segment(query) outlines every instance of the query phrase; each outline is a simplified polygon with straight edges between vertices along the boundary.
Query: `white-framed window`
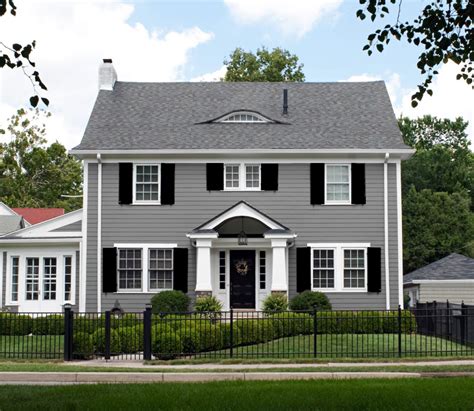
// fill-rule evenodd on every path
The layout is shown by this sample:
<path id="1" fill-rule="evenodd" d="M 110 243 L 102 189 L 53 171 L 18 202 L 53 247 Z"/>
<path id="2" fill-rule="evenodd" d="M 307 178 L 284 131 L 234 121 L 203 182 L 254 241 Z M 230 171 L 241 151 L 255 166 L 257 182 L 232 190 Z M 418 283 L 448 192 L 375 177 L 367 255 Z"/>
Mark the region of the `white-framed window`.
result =
<path id="1" fill-rule="evenodd" d="M 19 278 L 19 268 L 20 260 L 18 256 L 12 256 L 11 259 L 11 281 L 10 294 L 11 302 L 18 302 L 18 298 Z"/>
<path id="2" fill-rule="evenodd" d="M 149 290 L 173 290 L 173 249 L 149 249 L 149 262 L 148 266 L 149 278 Z"/>
<path id="3" fill-rule="evenodd" d="M 64 256 L 63 259 L 64 284 L 64 301 L 69 302 L 72 300 L 72 256 Z"/>
<path id="4" fill-rule="evenodd" d="M 142 291 L 142 249 L 138 248 L 127 248 L 118 250 L 118 290 L 127 290 Z"/>
<path id="5" fill-rule="evenodd" d="M 160 164 L 134 164 L 134 182 L 133 187 L 134 199 L 134 203 L 143 204 L 151 203 L 152 204 L 160 204 L 161 198 L 160 171 Z"/>
<path id="6" fill-rule="evenodd" d="M 348 164 L 325 164 L 325 204 L 351 204 L 351 166 Z"/>
<path id="7" fill-rule="evenodd" d="M 273 121 L 258 114 L 253 112 L 239 111 L 241 112 L 234 112 L 224 116 L 214 121 L 216 122 L 223 123 L 268 123 Z"/>
<path id="8" fill-rule="evenodd" d="M 231 164 L 225 164 L 224 169 L 224 190 L 234 190 L 257 191 L 261 189 L 261 164 L 233 163 Z"/>
<path id="9" fill-rule="evenodd" d="M 266 275 L 267 271 L 266 256 L 266 251 L 260 251 L 259 254 L 259 288 L 262 290 L 266 289 Z"/>
<path id="10" fill-rule="evenodd" d="M 312 272 L 313 276 L 312 279 L 313 289 L 333 289 L 335 286 L 335 249 L 312 249 Z"/>
<path id="11" fill-rule="evenodd" d="M 370 246 L 370 243 L 309 243 L 308 245 L 311 249 L 311 277 L 313 291 L 334 292 L 363 292 L 367 291 L 367 250 Z"/>
<path id="12" fill-rule="evenodd" d="M 53 257 L 44 257 L 43 260 L 43 300 L 56 300 L 57 273 L 57 259 Z"/>
<path id="13" fill-rule="evenodd" d="M 226 288 L 226 251 L 219 251 L 219 289 L 221 290 L 225 290 Z"/>
<path id="14" fill-rule="evenodd" d="M 26 291 L 25 300 L 39 300 L 39 281 L 40 259 L 37 257 L 27 257 L 26 260 L 26 277 L 25 279 Z"/>

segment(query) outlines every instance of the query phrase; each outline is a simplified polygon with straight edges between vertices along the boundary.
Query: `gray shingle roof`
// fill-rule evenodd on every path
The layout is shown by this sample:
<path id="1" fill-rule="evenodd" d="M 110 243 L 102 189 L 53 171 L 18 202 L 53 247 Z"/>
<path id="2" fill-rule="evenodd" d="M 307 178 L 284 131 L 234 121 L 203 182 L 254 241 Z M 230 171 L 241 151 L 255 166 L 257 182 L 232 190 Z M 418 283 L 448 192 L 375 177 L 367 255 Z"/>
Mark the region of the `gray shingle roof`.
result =
<path id="1" fill-rule="evenodd" d="M 403 149 L 409 148 L 403 143 L 384 81 L 355 83 L 248 83 L 244 82 L 232 83 L 224 82 L 202 83 L 143 83 L 117 82 L 113 91 L 100 90 L 82 141 L 74 150 L 189 149 Z M 287 124 L 235 124 L 203 123 L 237 110 L 248 110 L 257 112 L 273 120 Z M 289 115 L 282 115 L 283 88 L 288 88 Z"/>
<path id="2" fill-rule="evenodd" d="M 0 218 L 0 235 L 12 232 L 25 227 L 22 216 L 14 215 L 9 216 L 5 215 L 1 215 Z"/>
<path id="3" fill-rule="evenodd" d="M 452 253 L 446 257 L 405 275 L 403 279 L 404 284 L 409 283 L 415 280 L 453 280 L 474 279 L 474 259 L 456 253 Z"/>

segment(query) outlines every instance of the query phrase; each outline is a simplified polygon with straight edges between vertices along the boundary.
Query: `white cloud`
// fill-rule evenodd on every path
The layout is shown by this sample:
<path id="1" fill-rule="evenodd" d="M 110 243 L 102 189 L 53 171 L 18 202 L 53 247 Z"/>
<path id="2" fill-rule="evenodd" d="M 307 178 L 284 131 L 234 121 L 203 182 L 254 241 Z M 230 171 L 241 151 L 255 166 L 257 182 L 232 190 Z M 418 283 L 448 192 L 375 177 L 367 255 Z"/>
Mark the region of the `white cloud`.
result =
<path id="1" fill-rule="evenodd" d="M 234 17 L 240 22 L 246 24 L 267 23 L 271 23 L 275 25 L 285 34 L 294 34 L 300 37 L 309 32 L 322 17 L 335 13 L 342 3 L 342 0 L 295 0 L 291 1 L 285 0 L 224 0 Z"/>
<path id="2" fill-rule="evenodd" d="M 189 81 L 196 82 L 211 82 L 220 81 L 225 77 L 227 69 L 226 66 L 222 66 L 221 68 L 213 72 L 207 73 L 193 78 Z"/>
<path id="3" fill-rule="evenodd" d="M 49 88 L 50 109 L 53 115 L 48 123 L 49 141 L 59 140 L 69 148 L 79 143 L 97 93 L 98 66 L 102 58 L 112 58 L 120 81 L 174 81 L 183 79 L 183 68 L 187 61 L 190 50 L 210 40 L 213 36 L 197 27 L 188 28 L 181 31 L 161 32 L 157 30 L 151 31 L 139 23 L 133 24 L 127 22 L 134 11 L 134 7 L 114 0 L 64 1 L 26 0 L 18 4 L 17 17 L 2 17 L 0 37 L 5 43 L 38 41 L 33 56 L 43 80 Z M 5 70 L 0 70 L 0 121 L 4 121 L 16 108 L 28 105 L 28 97 L 32 94 L 31 85 L 19 70 Z"/>

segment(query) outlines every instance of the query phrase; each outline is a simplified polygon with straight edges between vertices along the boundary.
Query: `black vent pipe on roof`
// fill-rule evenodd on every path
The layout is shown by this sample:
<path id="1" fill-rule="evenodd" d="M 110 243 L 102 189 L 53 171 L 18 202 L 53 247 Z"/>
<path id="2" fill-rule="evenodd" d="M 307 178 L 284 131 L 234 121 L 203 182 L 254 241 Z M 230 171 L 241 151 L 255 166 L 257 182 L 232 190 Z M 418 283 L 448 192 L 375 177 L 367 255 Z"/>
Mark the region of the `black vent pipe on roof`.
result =
<path id="1" fill-rule="evenodd" d="M 283 114 L 286 115 L 288 114 L 288 89 L 283 89 Z"/>

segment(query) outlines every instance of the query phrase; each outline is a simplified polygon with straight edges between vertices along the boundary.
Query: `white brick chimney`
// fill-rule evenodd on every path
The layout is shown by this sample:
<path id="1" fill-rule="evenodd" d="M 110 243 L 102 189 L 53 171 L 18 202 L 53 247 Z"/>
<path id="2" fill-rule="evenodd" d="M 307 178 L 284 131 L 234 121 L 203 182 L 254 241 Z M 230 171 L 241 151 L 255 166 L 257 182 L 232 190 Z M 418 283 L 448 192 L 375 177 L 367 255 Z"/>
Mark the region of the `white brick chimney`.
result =
<path id="1" fill-rule="evenodd" d="M 99 68 L 99 89 L 102 90 L 109 90 L 109 91 L 113 90 L 115 83 L 117 80 L 117 74 L 115 69 L 112 63 L 112 59 L 103 59 L 103 61 Z"/>

